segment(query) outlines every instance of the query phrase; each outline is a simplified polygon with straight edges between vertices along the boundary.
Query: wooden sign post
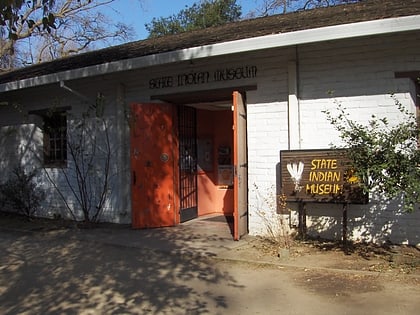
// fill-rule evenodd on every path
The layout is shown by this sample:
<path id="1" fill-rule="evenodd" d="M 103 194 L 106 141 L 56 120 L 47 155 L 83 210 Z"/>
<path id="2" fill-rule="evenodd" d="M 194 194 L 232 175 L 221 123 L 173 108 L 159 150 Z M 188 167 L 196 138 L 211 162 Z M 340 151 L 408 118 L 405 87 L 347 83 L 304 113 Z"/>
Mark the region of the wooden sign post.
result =
<path id="1" fill-rule="evenodd" d="M 321 150 L 289 150 L 280 152 L 281 172 L 281 189 L 282 193 L 288 202 L 299 202 L 299 212 L 306 209 L 305 203 L 309 202 L 320 203 L 336 203 L 343 204 L 343 242 L 347 239 L 346 233 L 347 227 L 347 204 L 355 203 L 358 204 L 364 204 L 368 202 L 368 197 L 361 187 L 350 160 L 346 154 L 346 150 L 337 150 L 325 149 Z M 307 213 L 300 213 L 299 218 L 299 231 L 306 231 L 305 222 L 302 218 Z"/>

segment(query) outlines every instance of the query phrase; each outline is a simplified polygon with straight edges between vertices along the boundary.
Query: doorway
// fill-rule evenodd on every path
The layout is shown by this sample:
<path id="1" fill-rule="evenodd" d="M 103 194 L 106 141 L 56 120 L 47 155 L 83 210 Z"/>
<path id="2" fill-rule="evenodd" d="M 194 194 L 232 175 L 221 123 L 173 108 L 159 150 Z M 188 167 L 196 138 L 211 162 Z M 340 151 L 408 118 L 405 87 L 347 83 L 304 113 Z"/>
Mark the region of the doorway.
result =
<path id="1" fill-rule="evenodd" d="M 133 104 L 131 108 L 133 116 L 131 124 L 130 153 L 132 176 L 132 228 L 145 228 L 171 226 L 194 219 L 205 214 L 200 211 L 200 199 L 200 181 L 211 181 L 215 189 L 206 187 L 202 192 L 211 203 L 213 214 L 229 215 L 233 220 L 233 239 L 238 240 L 248 232 L 247 142 L 246 121 L 246 109 L 244 93 L 221 90 L 213 91 L 214 99 L 206 99 L 205 103 L 195 103 L 190 100 L 200 100 L 203 95 L 209 97 L 212 93 L 207 90 L 205 94 L 193 93 L 152 97 L 166 103 Z M 206 115 L 205 120 L 214 128 L 203 137 L 197 134 L 197 110 L 210 110 L 208 106 L 213 107 L 212 111 L 221 110 L 219 102 L 224 102 L 223 115 L 229 119 L 223 121 L 219 115 Z M 216 132 L 222 133 L 231 140 L 230 143 L 216 143 Z M 199 176 L 207 172 L 212 173 L 212 177 Z M 230 155 L 230 159 L 225 159 L 225 155 Z"/>

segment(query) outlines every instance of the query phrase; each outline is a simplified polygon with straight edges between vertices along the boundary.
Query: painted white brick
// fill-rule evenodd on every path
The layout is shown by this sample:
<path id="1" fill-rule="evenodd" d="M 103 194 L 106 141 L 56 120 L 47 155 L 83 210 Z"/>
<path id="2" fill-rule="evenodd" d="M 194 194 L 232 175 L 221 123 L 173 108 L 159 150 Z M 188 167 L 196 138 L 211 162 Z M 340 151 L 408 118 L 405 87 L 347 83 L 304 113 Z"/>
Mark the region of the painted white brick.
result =
<path id="1" fill-rule="evenodd" d="M 388 93 L 397 92 L 396 98 L 413 111 L 415 94 L 409 80 L 393 78 L 396 71 L 410 71 L 420 69 L 420 64 L 418 55 L 420 34 L 413 34 L 405 36 L 387 36 L 380 38 L 359 39 L 310 45 L 299 47 L 299 97 L 302 149 L 329 148 L 331 143 L 340 144 L 339 135 L 326 119 L 322 111 L 326 109 L 332 109 L 336 106 L 334 101 L 342 103 L 351 114 L 351 118 L 366 124 L 373 114 L 388 117 L 391 124 L 399 122 L 401 117 Z M 397 242 L 419 243 L 420 211 L 413 214 L 400 214 L 395 210 L 381 210 L 379 217 L 374 203 L 363 207 L 352 205 L 349 214 L 349 227 L 352 231 L 352 239 L 382 241 L 386 239 Z M 337 238 L 341 237 L 340 225 L 341 219 L 340 206 L 322 205 L 308 205 L 317 216 L 310 215 L 308 224 L 313 228 L 314 235 Z M 271 144 L 261 139 L 261 131 L 265 131 L 265 126 L 275 126 L 277 123 L 267 123 L 265 116 L 257 117 L 252 120 L 249 137 L 252 141 L 252 152 L 262 152 L 269 156 L 269 151 L 265 148 Z M 250 176 L 250 181 L 257 181 L 267 187 L 277 182 L 275 176 L 269 180 L 255 176 Z M 260 233 L 262 222 L 254 217 L 250 222 L 251 233 Z M 276 143 L 278 150 L 287 148 L 287 130 L 277 133 L 285 139 Z M 270 118 L 274 120 L 287 118 L 287 104 L 282 115 Z M 250 192 L 250 202 L 254 208 L 257 201 L 254 193 Z M 270 110 L 265 107 L 257 107 L 253 113 Z M 328 91 L 334 91 L 333 98 L 328 95 Z M 287 126 L 287 121 L 283 120 L 283 125 Z M 260 127 L 254 125 L 259 124 L 266 124 Z M 274 164 L 266 164 L 272 168 Z M 254 174 L 251 168 L 249 174 Z M 254 104 L 259 102 L 253 99 Z M 257 155 L 252 154 L 252 159 Z M 258 170 L 262 165 L 258 164 Z"/>
<path id="2" fill-rule="evenodd" d="M 288 111 L 288 65 L 292 60 L 297 62 L 300 135 L 299 144 L 302 149 L 329 148 L 331 143 L 340 144 L 339 136 L 321 111 L 336 108 L 335 102 L 340 102 L 347 107 L 352 119 L 366 124 L 372 114 L 389 117 L 390 121 L 397 123 L 400 117 L 388 93 L 395 92 L 398 99 L 414 112 L 414 85 L 408 79 L 394 79 L 395 71 L 411 71 L 420 69 L 419 43 L 420 33 L 412 33 L 345 40 L 278 49 L 274 49 L 256 54 L 248 53 L 241 55 L 218 57 L 211 60 L 200 59 L 192 63 L 188 62 L 153 68 L 153 76 L 157 77 L 171 73 L 208 70 L 239 64 L 258 65 L 258 77 L 249 81 L 232 82 L 232 84 L 256 85 L 258 89 L 247 93 L 247 110 L 249 204 L 249 225 L 251 234 L 263 233 L 265 229 L 263 221 L 255 212 L 259 205 L 259 199 L 252 187 L 256 183 L 265 193 L 277 188 L 279 152 L 289 148 Z M 400 213 L 396 205 L 383 208 L 373 202 L 366 206 L 351 205 L 349 211 L 349 224 L 352 239 L 383 241 L 387 239 L 400 242 L 419 243 L 420 210 L 413 214 Z M 229 87 L 229 82 L 220 82 L 205 86 L 173 88 L 162 91 L 152 91 L 148 89 L 149 76 L 142 70 L 88 81 L 84 80 L 72 82 L 72 87 L 94 100 L 97 91 L 105 92 L 111 106 L 106 114 L 112 117 L 118 117 L 114 131 L 123 129 L 121 104 L 116 102 L 117 86 L 124 84 L 123 103 L 150 101 L 152 95 L 186 92 L 192 89 L 198 90 Z M 115 198 L 107 204 L 105 218 L 117 222 L 129 222 L 127 204 L 123 205 L 119 200 L 129 200 L 129 174 L 126 168 L 129 155 L 128 134 L 114 141 L 124 142 L 116 164 L 125 164 L 115 170 L 127 178 L 115 184 Z M 308 204 L 308 224 L 313 235 L 340 238 L 341 207 L 336 205 L 318 205 Z M 63 97 L 59 88 L 47 87 L 33 90 L 22 96 L 23 104 L 32 109 L 49 107 L 53 102 L 72 107 L 75 114 L 81 113 L 80 101 L 70 96 Z M 0 127 L 22 123 L 21 115 L 0 107 Z M 46 212 L 48 216 L 62 208 L 59 197 L 52 192 Z M 0 169 L 5 170 L 4 160 L 0 158 Z M 0 153 L 4 157 L 10 151 L 5 150 Z M 11 148 L 14 144 L 9 144 L 1 148 Z M 115 143 L 115 152 L 121 149 Z M 72 205 L 75 201 L 68 198 Z M 334 92 L 331 98 L 329 91 Z M 54 190 L 46 183 L 49 189 Z"/>

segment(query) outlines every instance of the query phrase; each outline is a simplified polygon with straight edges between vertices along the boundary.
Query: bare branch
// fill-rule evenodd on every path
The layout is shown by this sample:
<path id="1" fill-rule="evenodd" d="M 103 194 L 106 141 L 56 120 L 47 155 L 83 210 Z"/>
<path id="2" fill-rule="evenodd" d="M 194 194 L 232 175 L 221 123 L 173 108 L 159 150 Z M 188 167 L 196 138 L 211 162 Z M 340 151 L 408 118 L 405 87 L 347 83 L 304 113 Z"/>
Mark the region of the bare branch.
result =
<path id="1" fill-rule="evenodd" d="M 96 43 L 123 42 L 130 40 L 135 31 L 127 25 L 117 22 L 113 22 L 99 10 L 109 5 L 117 0 L 55 0 L 49 11 L 54 20 L 54 27 L 45 28 L 44 4 L 44 0 L 36 0 L 29 6 L 22 6 L 19 13 L 21 17 L 14 27 L 14 34 L 13 39 L 9 38 L 5 26 L 0 26 L 0 53 L 2 57 L 0 61 L 0 70 L 6 70 L 19 65 L 14 63 L 19 61 L 20 65 L 26 65 L 34 62 L 40 62 L 62 57 L 88 50 Z"/>

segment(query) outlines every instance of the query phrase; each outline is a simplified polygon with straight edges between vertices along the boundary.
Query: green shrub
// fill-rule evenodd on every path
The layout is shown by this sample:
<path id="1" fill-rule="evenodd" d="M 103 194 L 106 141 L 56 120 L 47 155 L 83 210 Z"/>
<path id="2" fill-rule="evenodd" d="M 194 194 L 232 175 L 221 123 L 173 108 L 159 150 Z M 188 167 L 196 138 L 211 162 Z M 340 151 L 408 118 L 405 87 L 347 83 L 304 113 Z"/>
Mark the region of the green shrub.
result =
<path id="1" fill-rule="evenodd" d="M 372 115 L 368 123 L 364 125 L 350 119 L 349 113 L 341 104 L 337 103 L 337 111 L 335 115 L 330 110 L 324 111 L 332 125 L 340 132 L 340 136 L 361 182 L 362 187 L 368 192 L 374 189 L 385 198 L 391 199 L 400 196 L 404 198 L 404 210 L 411 212 L 420 201 L 420 152 L 418 144 L 420 131 L 418 122 L 414 114 L 410 112 L 392 95 L 394 102 L 403 118 L 397 125 L 391 125 L 386 117 L 380 118 Z"/>

